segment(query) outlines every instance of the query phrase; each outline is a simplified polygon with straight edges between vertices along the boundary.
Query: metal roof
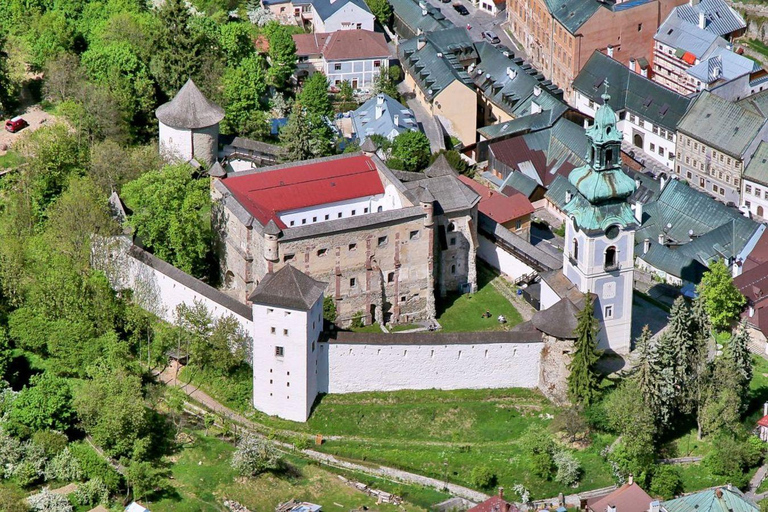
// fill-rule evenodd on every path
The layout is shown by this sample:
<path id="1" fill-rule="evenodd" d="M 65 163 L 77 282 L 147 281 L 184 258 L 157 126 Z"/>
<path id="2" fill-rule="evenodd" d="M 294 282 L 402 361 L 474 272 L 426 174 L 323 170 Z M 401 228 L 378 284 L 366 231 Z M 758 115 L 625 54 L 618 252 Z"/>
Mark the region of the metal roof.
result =
<path id="1" fill-rule="evenodd" d="M 581 26 L 589 20 L 599 8 L 607 6 L 596 0 L 545 0 L 550 12 L 569 33 L 575 34 Z"/>
<path id="2" fill-rule="evenodd" d="M 363 0 L 310 0 L 314 12 L 320 19 L 325 20 L 327 19 L 344 7 L 351 4 L 361 9 L 371 17 L 374 17 L 367 5 Z"/>
<path id="3" fill-rule="evenodd" d="M 508 121 L 484 127 L 478 129 L 479 133 L 488 140 L 531 131 L 535 131 L 550 127 L 568 110 L 567 106 L 559 102 L 558 105 L 562 105 L 562 108 L 556 108 L 547 110 L 534 114 L 527 115 Z"/>
<path id="4" fill-rule="evenodd" d="M 703 83 L 709 84 L 719 80 L 730 81 L 760 69 L 760 65 L 748 58 L 722 47 L 717 47 L 710 53 L 699 63 L 687 69 L 687 73 Z"/>
<path id="5" fill-rule="evenodd" d="M 392 139 L 397 135 L 409 130 L 418 131 L 419 127 L 412 110 L 408 108 L 386 94 L 380 94 L 371 98 L 351 114 L 351 119 L 356 136 L 361 144 L 368 140 L 369 136 L 376 134 Z M 394 122 L 397 115 L 397 123 Z"/>
<path id="6" fill-rule="evenodd" d="M 617 112 L 627 110 L 657 125 L 669 130 L 676 130 L 678 124 L 688 108 L 692 100 L 630 70 L 626 66 L 601 52 L 595 51 L 574 80 L 573 88 L 597 104 L 602 104 L 602 87 L 606 80 L 610 83 L 610 93 L 609 105 Z"/>
<path id="7" fill-rule="evenodd" d="M 414 36 L 420 33 L 427 33 L 453 27 L 454 25 L 436 8 L 426 1 L 408 0 L 388 0 L 393 9 L 394 14 L 408 29 Z M 399 34 L 408 38 L 409 34 Z"/>
<path id="8" fill-rule="evenodd" d="M 709 489 L 691 494 L 675 499 L 663 502 L 661 506 L 669 512 L 756 512 L 760 509 L 753 503 L 740 491 L 736 487 L 727 486 L 713 489 Z"/>
<path id="9" fill-rule="evenodd" d="M 704 90 L 694 102 L 679 124 L 678 130 L 700 141 L 736 158 L 742 158 L 749 145 L 759 133 L 766 120 L 763 116 L 745 108 L 742 104 L 728 101 Z"/>
<path id="10" fill-rule="evenodd" d="M 746 167 L 744 171 L 744 179 L 759 183 L 768 186 L 768 142 L 761 142 L 759 145 L 750 162 Z"/>
<path id="11" fill-rule="evenodd" d="M 689 23 L 698 26 L 700 19 L 700 14 L 704 13 L 705 21 L 705 25 L 704 30 L 720 36 L 726 36 L 742 29 L 746 28 L 746 23 L 742 16 L 732 8 L 723 0 L 702 0 L 694 4 L 693 2 L 682 4 L 674 9 L 670 16 L 674 16 Z"/>
<path id="12" fill-rule="evenodd" d="M 727 46 L 727 42 L 716 34 L 698 27 L 698 25 L 690 23 L 676 16 L 672 13 L 659 28 L 654 38 L 655 40 L 679 50 L 686 51 L 692 53 L 696 58 L 700 58 L 704 55 L 714 46 Z"/>

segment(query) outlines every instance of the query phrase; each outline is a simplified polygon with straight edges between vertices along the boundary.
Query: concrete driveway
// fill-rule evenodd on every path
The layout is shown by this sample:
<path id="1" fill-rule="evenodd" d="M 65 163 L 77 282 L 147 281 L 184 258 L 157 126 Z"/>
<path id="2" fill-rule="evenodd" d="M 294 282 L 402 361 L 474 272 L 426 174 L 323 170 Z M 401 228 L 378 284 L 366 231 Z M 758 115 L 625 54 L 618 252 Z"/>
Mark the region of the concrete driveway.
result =
<path id="1" fill-rule="evenodd" d="M 501 44 L 513 50 L 516 56 L 527 59 L 527 55 L 521 50 L 522 46 L 518 42 L 513 40 L 502 26 L 506 21 L 506 11 L 502 11 L 499 15 L 494 16 L 487 12 L 474 6 L 469 0 L 451 0 L 451 2 L 443 3 L 439 0 L 426 0 L 434 6 L 440 9 L 447 19 L 458 27 L 472 26 L 469 31 L 471 38 L 475 41 L 482 41 L 482 31 L 493 31 L 499 38 Z M 453 7 L 453 3 L 460 3 L 466 7 L 470 14 L 466 16 L 460 15 Z"/>

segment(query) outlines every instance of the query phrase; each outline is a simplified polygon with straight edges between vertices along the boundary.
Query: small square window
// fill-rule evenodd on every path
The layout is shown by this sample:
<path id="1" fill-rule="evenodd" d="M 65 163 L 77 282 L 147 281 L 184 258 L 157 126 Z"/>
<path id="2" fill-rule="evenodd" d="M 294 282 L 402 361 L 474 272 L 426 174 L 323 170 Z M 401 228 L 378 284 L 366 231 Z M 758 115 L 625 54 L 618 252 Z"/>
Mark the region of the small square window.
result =
<path id="1" fill-rule="evenodd" d="M 400 302 L 406 302 L 407 298 L 408 297 L 404 295 L 400 297 Z"/>
<path id="2" fill-rule="evenodd" d="M 280 346 L 276 346 L 275 349 L 275 355 L 279 357 L 283 357 L 284 355 L 284 347 Z"/>
<path id="3" fill-rule="evenodd" d="M 270 330 L 271 334 L 276 334 L 276 329 L 275 327 L 271 327 Z"/>
<path id="4" fill-rule="evenodd" d="M 283 329 L 283 335 L 288 337 L 289 333 L 288 329 Z"/>
<path id="5" fill-rule="evenodd" d="M 324 220 L 328 221 L 326 220 L 329 220 L 329 214 L 325 214 L 324 219 Z"/>
<path id="6" fill-rule="evenodd" d="M 456 244 L 456 237 L 451 237 L 449 242 L 451 246 L 455 246 Z"/>
<path id="7" fill-rule="evenodd" d="M 283 261 L 286 262 L 293 260 L 295 256 L 294 254 L 285 254 L 283 258 Z"/>
<path id="8" fill-rule="evenodd" d="M 305 225 L 306 223 L 306 219 L 302 219 L 301 223 L 303 224 L 301 225 Z"/>
<path id="9" fill-rule="evenodd" d="M 267 308 L 267 314 L 270 314 L 274 312 L 274 309 L 272 308 Z"/>
<path id="10" fill-rule="evenodd" d="M 378 237 L 378 246 L 381 247 L 386 245 L 388 240 L 388 237 L 386 236 L 381 236 L 383 237 Z"/>
<path id="11" fill-rule="evenodd" d="M 356 277 L 355 279 L 354 277 L 349 279 L 349 283 L 350 287 L 355 287 L 356 285 Z"/>
<path id="12" fill-rule="evenodd" d="M 313 215 L 312 222 L 317 222 L 317 218 L 318 217 L 314 216 Z"/>
<path id="13" fill-rule="evenodd" d="M 367 207 L 365 208 L 364 209 L 364 214 L 367 214 L 369 210 Z"/>
<path id="14" fill-rule="evenodd" d="M 295 221 L 291 220 L 290 222 L 290 226 L 294 226 L 295 225 Z"/>
<path id="15" fill-rule="evenodd" d="M 373 64 L 374 66 L 374 68 L 379 68 L 381 64 L 381 61 L 377 60 L 374 60 Z"/>
<path id="16" fill-rule="evenodd" d="M 356 210 L 353 209 L 351 212 L 351 215 L 354 216 L 356 215 Z"/>
<path id="17" fill-rule="evenodd" d="M 410 240 L 414 240 L 419 238 L 420 232 L 419 230 L 413 230 L 415 231 L 411 231 L 409 235 Z"/>
<path id="18" fill-rule="evenodd" d="M 337 216 L 338 218 L 342 218 L 342 212 L 338 212 Z"/>
<path id="19" fill-rule="evenodd" d="M 387 278 L 387 282 L 389 283 L 393 283 L 395 279 L 395 272 L 389 272 Z"/>
<path id="20" fill-rule="evenodd" d="M 342 67 L 341 64 L 337 63 L 338 64 L 334 64 L 334 70 L 337 71 L 341 71 Z"/>
<path id="21" fill-rule="evenodd" d="M 350 243 L 348 247 L 348 250 L 351 251 L 355 251 L 357 246 L 357 244 L 355 243 Z"/>
<path id="22" fill-rule="evenodd" d="M 607 319 L 612 319 L 613 317 L 613 306 L 611 305 L 606 305 L 604 309 L 604 318 Z"/>

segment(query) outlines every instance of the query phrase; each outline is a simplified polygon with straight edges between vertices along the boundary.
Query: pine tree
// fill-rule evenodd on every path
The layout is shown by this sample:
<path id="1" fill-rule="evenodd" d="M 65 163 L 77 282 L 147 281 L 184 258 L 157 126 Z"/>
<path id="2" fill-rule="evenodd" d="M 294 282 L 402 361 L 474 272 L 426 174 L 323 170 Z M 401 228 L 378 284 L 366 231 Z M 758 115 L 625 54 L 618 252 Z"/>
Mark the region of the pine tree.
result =
<path id="1" fill-rule="evenodd" d="M 585 295 L 584 307 L 578 316 L 578 321 L 575 333 L 577 337 L 575 344 L 576 349 L 568 366 L 569 371 L 568 382 L 568 394 L 571 401 L 577 404 L 589 405 L 597 397 L 599 386 L 599 374 L 596 368 L 596 364 L 603 353 L 597 349 L 597 339 L 598 329 L 597 322 L 594 316 L 594 305 L 591 296 Z"/>
<path id="2" fill-rule="evenodd" d="M 656 387 L 658 394 L 657 410 L 658 412 L 657 419 L 659 427 L 663 428 L 670 423 L 674 415 L 675 409 L 675 403 L 678 397 L 679 385 L 676 376 L 675 368 L 676 366 L 676 344 L 673 337 L 668 330 L 659 337 L 656 347 L 660 371 L 656 374 Z"/>
<path id="3" fill-rule="evenodd" d="M 730 360 L 736 381 L 740 391 L 741 405 L 743 411 L 748 404 L 749 400 L 749 385 L 753 375 L 752 360 L 749 350 L 750 336 L 746 329 L 746 323 L 743 319 L 736 332 L 732 335 L 727 349 L 726 356 Z"/>
<path id="4" fill-rule="evenodd" d="M 654 423 L 657 423 L 659 411 L 659 384 L 661 367 L 660 366 L 658 351 L 656 347 L 651 340 L 651 332 L 646 324 L 636 342 L 636 361 L 634 379 L 643 398 L 643 402 L 654 418 Z"/>
<path id="5" fill-rule="evenodd" d="M 169 97 L 173 97 L 189 78 L 194 77 L 202 67 L 203 55 L 203 39 L 191 29 L 190 22 L 191 16 L 184 0 L 167 0 L 157 13 L 163 28 L 157 31 L 156 49 L 150 64 L 151 71 L 160 89 Z"/>
<path id="6" fill-rule="evenodd" d="M 327 156 L 333 153 L 333 133 L 325 121 L 317 115 L 307 113 L 303 107 L 296 103 L 287 123 L 280 131 L 280 139 L 283 144 L 283 150 L 282 159 L 289 162 Z"/>

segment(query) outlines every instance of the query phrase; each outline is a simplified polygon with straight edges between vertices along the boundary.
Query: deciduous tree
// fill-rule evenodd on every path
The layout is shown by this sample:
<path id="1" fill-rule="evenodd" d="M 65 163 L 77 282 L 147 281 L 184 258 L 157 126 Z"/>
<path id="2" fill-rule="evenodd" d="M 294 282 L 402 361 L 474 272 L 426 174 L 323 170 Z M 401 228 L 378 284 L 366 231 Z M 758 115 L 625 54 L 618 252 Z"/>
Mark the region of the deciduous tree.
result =
<path id="1" fill-rule="evenodd" d="M 728 268 L 722 261 L 719 260 L 710 265 L 709 270 L 705 272 L 697 289 L 698 294 L 703 298 L 705 307 L 714 328 L 720 330 L 727 329 L 732 321 L 737 318 L 746 303 L 746 299 L 733 284 L 733 279 Z"/>
<path id="2" fill-rule="evenodd" d="M 263 58 L 257 55 L 252 55 L 245 58 L 236 66 L 228 67 L 223 77 L 224 93 L 224 106 L 226 114 L 221 131 L 254 138 L 262 138 L 268 135 L 268 125 L 262 102 L 266 89 L 266 82 L 264 69 L 265 65 Z"/>
<path id="3" fill-rule="evenodd" d="M 413 172 L 422 170 L 428 165 L 430 157 L 430 143 L 428 138 L 421 131 L 406 131 L 393 138 L 390 156 L 387 161 L 388 165 L 394 168 Z"/>
<path id="4" fill-rule="evenodd" d="M 322 117 L 331 117 L 333 114 L 333 109 L 328 89 L 328 81 L 326 76 L 321 72 L 316 72 L 304 81 L 302 88 L 297 97 L 297 102 L 303 106 L 308 115 L 314 115 Z"/>
<path id="5" fill-rule="evenodd" d="M 296 67 L 296 47 L 289 28 L 280 24 L 276 21 L 270 21 L 265 26 L 265 34 L 267 35 L 269 46 L 268 56 L 270 65 L 267 76 L 270 84 L 281 89 L 285 89 L 288 85 L 288 81 Z"/>
<path id="6" fill-rule="evenodd" d="M 369 8 L 381 25 L 386 26 L 389 24 L 389 21 L 392 14 L 392 7 L 387 0 L 367 0 L 367 4 Z"/>
<path id="7" fill-rule="evenodd" d="M 191 15 L 184 0 L 166 0 L 158 11 L 158 16 L 162 24 L 162 29 L 158 31 L 150 67 L 156 82 L 167 97 L 173 97 L 189 78 L 193 77 L 201 70 L 203 59 L 203 41 L 201 35 L 191 29 L 190 24 Z"/>

